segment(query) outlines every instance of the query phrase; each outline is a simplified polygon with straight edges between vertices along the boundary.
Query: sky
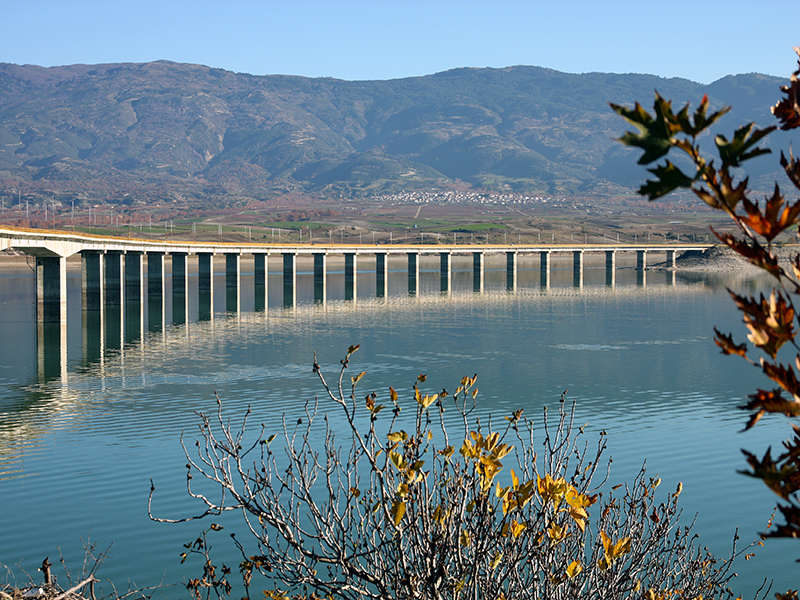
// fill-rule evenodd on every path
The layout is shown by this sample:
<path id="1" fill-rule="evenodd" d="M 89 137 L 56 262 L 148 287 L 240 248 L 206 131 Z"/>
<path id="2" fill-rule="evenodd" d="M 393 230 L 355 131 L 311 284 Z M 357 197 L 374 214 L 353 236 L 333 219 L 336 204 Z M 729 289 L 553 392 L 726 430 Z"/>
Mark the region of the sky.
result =
<path id="1" fill-rule="evenodd" d="M 3 15 L 0 39 L 0 62 L 46 66 L 165 60 L 198 64 L 256 75 L 281 74 L 361 80 L 419 76 L 461 67 L 497 67 L 534 65 L 571 73 L 594 72 L 645 73 L 709 83 L 730 74 L 757 72 L 786 77 L 798 66 L 793 47 L 800 45 L 800 20 L 796 0 L 774 4 L 759 0 L 353 0 L 0 0 Z"/>

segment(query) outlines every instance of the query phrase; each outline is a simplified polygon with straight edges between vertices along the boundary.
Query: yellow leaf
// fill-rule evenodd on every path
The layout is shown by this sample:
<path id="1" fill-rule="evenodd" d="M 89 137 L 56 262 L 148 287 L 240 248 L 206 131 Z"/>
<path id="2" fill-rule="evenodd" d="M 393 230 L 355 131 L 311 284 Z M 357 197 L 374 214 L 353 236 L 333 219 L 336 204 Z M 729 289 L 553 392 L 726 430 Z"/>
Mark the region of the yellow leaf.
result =
<path id="1" fill-rule="evenodd" d="M 423 398 L 417 397 L 418 402 L 425 410 L 438 399 L 439 395 L 437 394 L 430 395 L 426 394 Z"/>
<path id="2" fill-rule="evenodd" d="M 399 470 L 404 470 L 408 465 L 407 461 L 403 457 L 400 453 L 392 451 L 389 455 L 391 461 L 395 466 Z"/>
<path id="3" fill-rule="evenodd" d="M 425 382 L 427 378 L 427 376 L 426 374 L 422 374 L 417 377 L 417 378 L 419 382 Z"/>
<path id="4" fill-rule="evenodd" d="M 581 572 L 583 568 L 582 564 L 577 560 L 573 560 L 567 568 L 566 573 L 569 578 L 573 578 Z"/>
<path id="5" fill-rule="evenodd" d="M 366 374 L 366 371 L 362 371 L 361 373 L 356 376 L 351 378 L 352 385 L 356 385 L 361 378 Z"/>
<path id="6" fill-rule="evenodd" d="M 357 498 L 358 497 L 360 496 L 360 492 L 357 487 L 350 487 L 350 491 L 353 496 Z"/>
<path id="7" fill-rule="evenodd" d="M 462 530 L 459 538 L 460 544 L 464 547 L 465 547 L 469 546 L 470 542 L 470 536 L 468 532 L 466 530 Z"/>
<path id="8" fill-rule="evenodd" d="M 398 397 L 398 393 L 391 387 L 389 388 L 391 401 L 394 403 L 397 403 Z"/>
<path id="9" fill-rule="evenodd" d="M 360 347 L 360 345 L 351 345 L 348 350 L 348 354 L 352 354 L 357 351 Z"/>
<path id="10" fill-rule="evenodd" d="M 432 440 L 433 436 L 433 435 L 432 431 L 429 431 L 427 435 L 427 437 L 428 441 Z"/>
<path id="11" fill-rule="evenodd" d="M 511 524 L 511 532 L 514 538 L 518 538 L 527 527 L 527 524 L 523 522 L 523 523 L 518 522 L 514 519 Z"/>
<path id="12" fill-rule="evenodd" d="M 406 508 L 405 502 L 398 500 L 393 503 L 391 511 L 392 518 L 395 526 L 398 527 L 402 519 L 405 512 Z"/>
<path id="13" fill-rule="evenodd" d="M 408 437 L 408 434 L 402 430 L 398 432 L 392 432 L 387 435 L 387 439 L 392 442 L 396 443 L 401 441 L 405 441 Z"/>
<path id="14" fill-rule="evenodd" d="M 490 569 L 493 570 L 497 568 L 502 559 L 503 553 L 496 553 L 493 558 L 490 564 Z"/>
<path id="15" fill-rule="evenodd" d="M 511 469 L 510 472 L 512 480 L 512 487 L 516 492 L 519 488 L 519 480 L 513 469 Z"/>
<path id="16" fill-rule="evenodd" d="M 223 529 L 223 527 L 215 523 L 214 523 L 209 527 L 214 531 L 218 531 Z"/>

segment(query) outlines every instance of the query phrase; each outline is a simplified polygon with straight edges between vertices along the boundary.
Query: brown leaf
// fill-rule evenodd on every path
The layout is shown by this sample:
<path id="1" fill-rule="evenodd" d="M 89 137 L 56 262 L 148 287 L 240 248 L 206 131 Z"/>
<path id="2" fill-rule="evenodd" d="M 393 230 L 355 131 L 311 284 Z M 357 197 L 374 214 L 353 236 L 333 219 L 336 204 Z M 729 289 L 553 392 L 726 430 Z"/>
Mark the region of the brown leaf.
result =
<path id="1" fill-rule="evenodd" d="M 800 386 L 795 373 L 791 366 L 785 366 L 781 364 L 776 364 L 762 361 L 762 370 L 767 376 L 782 387 L 786 391 L 796 397 L 800 398 Z"/>
<path id="2" fill-rule="evenodd" d="M 715 337 L 715 343 L 720 347 L 723 354 L 728 355 L 738 355 L 746 358 L 747 345 L 743 343 L 738 345 L 733 342 L 732 335 L 728 334 L 728 335 L 722 333 L 714 327 Z"/>
<path id="3" fill-rule="evenodd" d="M 717 238 L 751 263 L 779 279 L 784 270 L 779 266 L 777 258 L 766 249 L 754 240 L 749 243 L 747 241 L 741 240 L 728 233 L 719 233 L 710 226 L 710 229 Z"/>
<path id="4" fill-rule="evenodd" d="M 797 80 L 800 75 L 800 58 L 798 61 L 799 68 L 792 75 L 790 79 L 790 85 L 786 86 L 781 86 L 781 91 L 787 96 L 771 109 L 773 114 L 781 123 L 781 129 L 788 130 L 800 127 L 800 82 Z M 800 48 L 796 47 L 793 49 L 800 57 Z"/>
<path id="5" fill-rule="evenodd" d="M 738 215 L 742 222 L 746 224 L 754 231 L 769 241 L 771 241 L 778 235 L 795 223 L 800 212 L 800 202 L 790 205 L 785 205 L 783 196 L 780 192 L 779 187 L 776 182 L 772 197 L 766 198 L 763 213 L 758 205 L 745 198 L 742 199 L 742 205 L 746 212 L 746 216 Z"/>
<path id="6" fill-rule="evenodd" d="M 795 417 L 800 416 L 800 403 L 793 399 L 784 398 L 780 389 L 775 389 L 770 391 L 758 389 L 756 393 L 748 396 L 750 400 L 748 403 L 739 407 L 744 410 L 755 410 L 756 412 L 752 415 L 745 428 L 745 430 L 749 429 L 754 426 L 763 415 L 767 413 L 777 413 L 786 415 L 788 417 Z"/>

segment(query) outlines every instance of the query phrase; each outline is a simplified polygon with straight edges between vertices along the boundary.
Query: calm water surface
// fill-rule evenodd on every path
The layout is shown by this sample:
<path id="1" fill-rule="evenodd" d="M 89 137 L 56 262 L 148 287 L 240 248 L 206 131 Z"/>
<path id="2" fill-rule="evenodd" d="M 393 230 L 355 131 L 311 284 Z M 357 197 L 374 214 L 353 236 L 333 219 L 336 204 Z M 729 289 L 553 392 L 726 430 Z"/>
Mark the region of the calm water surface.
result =
<path id="1" fill-rule="evenodd" d="M 682 502 L 687 515 L 699 514 L 695 530 L 717 554 L 727 554 L 736 526 L 748 540 L 765 527 L 775 500 L 759 483 L 735 472 L 745 466 L 739 450 L 743 446 L 760 454 L 789 431 L 776 417 L 741 435 L 745 414 L 735 409 L 745 395 L 766 382 L 739 361 L 719 355 L 712 341 L 712 326 L 745 336 L 724 286 L 753 286 L 747 280 L 697 276 L 688 279 L 651 271 L 643 282 L 632 269 L 618 269 L 616 287 L 606 287 L 604 269 L 587 269 L 583 287 L 574 287 L 571 269 L 553 270 L 551 288 L 540 288 L 537 264 L 521 263 L 517 292 L 507 292 L 503 266 L 487 271 L 485 291 L 473 293 L 469 262 L 454 261 L 453 293 L 440 295 L 437 265 L 423 263 L 418 295 L 409 296 L 403 263 L 390 263 L 386 298 L 375 298 L 374 273 L 359 274 L 357 301 L 344 301 L 343 273 L 334 268 L 328 273 L 328 303 L 314 305 L 313 274 L 300 264 L 296 307 L 283 309 L 279 276 L 270 276 L 269 310 L 253 312 L 252 272 L 244 268 L 241 313 L 217 313 L 212 320 L 198 321 L 196 278 L 190 282 L 188 322 L 175 324 L 171 294 L 163 304 L 164 324 L 147 311 L 143 332 L 109 312 L 101 333 L 97 322 L 80 314 L 79 271 L 69 271 L 70 316 L 65 341 L 51 331 L 38 330 L 32 318 L 32 272 L 22 263 L 0 268 L 0 563 L 10 568 L 7 579 L 25 580 L 24 572 L 34 575 L 44 556 L 63 557 L 77 571 L 83 557 L 82 539 L 97 540 L 102 549 L 114 543 L 100 575 L 124 589 L 130 580 L 140 587 L 172 582 L 199 575 L 199 565 L 179 565 L 182 544 L 195 538 L 204 524 L 165 525 L 149 522 L 146 511 L 150 477 L 158 486 L 154 510 L 163 517 L 185 517 L 199 509 L 185 494 L 185 461 L 178 441 L 182 431 L 194 437 L 197 411 L 213 410 L 217 390 L 230 415 L 239 415 L 251 404 L 258 421 L 277 427 L 283 414 L 296 415 L 320 389 L 310 369 L 313 353 L 330 374 L 350 344 L 359 343 L 354 366 L 369 373 L 360 385 L 380 392 L 388 388 L 409 389 L 418 373 L 427 373 L 430 389 L 452 388 L 463 375 L 479 373 L 479 412 L 501 416 L 519 408 L 537 419 L 545 405 L 555 406 L 562 391 L 577 399 L 579 418 L 592 432 L 608 431 L 614 481 L 630 479 L 646 458 L 650 474 L 660 474 L 668 491 L 683 481 Z M 765 576 L 776 580 L 777 590 L 795 586 L 797 543 L 770 540 L 751 561 L 740 563 L 735 589 L 750 597 Z M 214 550 L 231 564 L 239 564 L 224 535 Z M 218 279 L 215 306 L 224 306 L 224 279 Z M 183 587 L 166 588 L 165 597 L 186 597 Z"/>

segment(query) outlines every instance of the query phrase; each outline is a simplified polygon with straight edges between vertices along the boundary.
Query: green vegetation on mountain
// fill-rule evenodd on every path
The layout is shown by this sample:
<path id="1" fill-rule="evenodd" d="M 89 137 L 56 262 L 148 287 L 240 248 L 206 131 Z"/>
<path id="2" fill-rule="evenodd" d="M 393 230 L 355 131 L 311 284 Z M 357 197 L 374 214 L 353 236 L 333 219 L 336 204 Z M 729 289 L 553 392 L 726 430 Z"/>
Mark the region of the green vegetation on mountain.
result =
<path id="1" fill-rule="evenodd" d="M 637 74 L 568 74 L 537 67 L 464 68 L 422 77 L 385 81 L 350 81 L 283 76 L 251 76 L 200 66 L 159 61 L 145 64 L 79 65 L 49 68 L 0 64 L 0 190 L 23 187 L 27 193 L 77 199 L 100 198 L 114 202 L 147 202 L 191 197 L 225 205 L 233 196 L 266 199 L 286 191 L 351 196 L 468 184 L 480 188 L 551 194 L 590 194 L 601 188 L 610 193 L 627 191 L 639 181 L 628 151 L 612 143 L 620 128 L 607 106 L 609 99 L 640 98 L 657 90 L 666 97 L 709 96 L 712 107 L 736 102 L 742 120 L 765 122 L 777 78 L 755 74 L 729 76 L 709 85 Z M 752 174 L 754 184 L 775 174 L 767 168 Z"/>

